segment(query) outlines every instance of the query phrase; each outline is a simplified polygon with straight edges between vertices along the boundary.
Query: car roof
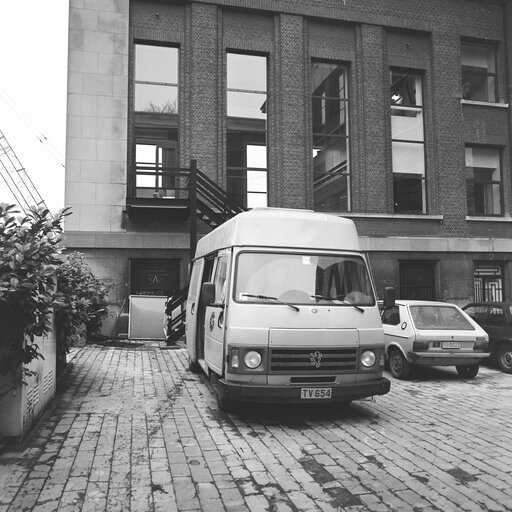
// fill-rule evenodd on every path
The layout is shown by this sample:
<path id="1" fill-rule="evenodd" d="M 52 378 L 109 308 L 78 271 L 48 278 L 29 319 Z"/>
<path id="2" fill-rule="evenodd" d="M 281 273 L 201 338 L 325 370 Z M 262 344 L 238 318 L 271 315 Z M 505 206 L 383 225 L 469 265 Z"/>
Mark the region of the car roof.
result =
<path id="1" fill-rule="evenodd" d="M 453 306 L 457 307 L 455 304 L 441 301 L 418 300 L 406 299 L 408 300 L 398 299 L 395 302 L 396 304 L 401 305 L 407 306 L 414 305 L 437 306 L 449 306 L 453 307 Z"/>
<path id="2" fill-rule="evenodd" d="M 471 306 L 481 306 L 485 307 L 494 306 L 503 306 L 507 307 L 508 306 L 512 306 L 512 302 L 508 301 L 491 301 L 487 302 L 481 301 L 483 302 L 472 302 L 465 305 L 464 308 Z"/>

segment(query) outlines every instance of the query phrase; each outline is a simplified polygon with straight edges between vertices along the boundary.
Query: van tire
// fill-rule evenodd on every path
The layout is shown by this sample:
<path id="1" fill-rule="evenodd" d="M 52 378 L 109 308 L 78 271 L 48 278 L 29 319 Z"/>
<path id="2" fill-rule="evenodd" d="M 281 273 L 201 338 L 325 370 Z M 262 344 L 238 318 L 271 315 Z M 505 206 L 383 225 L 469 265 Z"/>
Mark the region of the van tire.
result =
<path id="1" fill-rule="evenodd" d="M 189 362 L 188 371 L 190 371 L 192 373 L 200 373 L 201 369 L 202 369 L 198 362 L 193 360 L 189 358 Z"/>
<path id="2" fill-rule="evenodd" d="M 471 364 L 469 365 L 460 365 L 456 366 L 457 373 L 458 373 L 461 378 L 466 379 L 471 379 L 475 378 L 479 371 L 479 364 Z"/>
<path id="3" fill-rule="evenodd" d="M 503 373 L 512 374 L 512 342 L 502 343 L 498 348 L 496 356 L 498 366 Z"/>
<path id="4" fill-rule="evenodd" d="M 410 378 L 411 373 L 411 364 L 407 361 L 405 357 L 399 349 L 393 347 L 389 354 L 389 365 L 390 371 L 394 378 L 402 380 Z"/>
<path id="5" fill-rule="evenodd" d="M 216 394 L 217 402 L 218 409 L 222 411 L 222 412 L 229 413 L 233 412 L 235 408 L 235 401 L 226 397 L 222 397 L 218 394 Z"/>

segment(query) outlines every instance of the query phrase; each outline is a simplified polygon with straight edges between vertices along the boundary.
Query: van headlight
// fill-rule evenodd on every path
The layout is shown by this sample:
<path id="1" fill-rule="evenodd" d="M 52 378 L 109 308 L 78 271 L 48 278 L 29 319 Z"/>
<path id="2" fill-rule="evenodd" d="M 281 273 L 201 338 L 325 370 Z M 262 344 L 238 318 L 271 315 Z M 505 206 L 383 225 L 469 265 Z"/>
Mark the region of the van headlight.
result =
<path id="1" fill-rule="evenodd" d="M 373 366 L 375 364 L 376 360 L 376 356 L 374 352 L 370 350 L 365 350 L 361 355 L 361 364 L 365 367 L 369 368 Z"/>
<path id="2" fill-rule="evenodd" d="M 259 367 L 262 361 L 262 358 L 260 353 L 256 351 L 250 350 L 252 351 L 247 352 L 244 357 L 244 362 L 247 367 L 251 369 L 254 369 Z"/>

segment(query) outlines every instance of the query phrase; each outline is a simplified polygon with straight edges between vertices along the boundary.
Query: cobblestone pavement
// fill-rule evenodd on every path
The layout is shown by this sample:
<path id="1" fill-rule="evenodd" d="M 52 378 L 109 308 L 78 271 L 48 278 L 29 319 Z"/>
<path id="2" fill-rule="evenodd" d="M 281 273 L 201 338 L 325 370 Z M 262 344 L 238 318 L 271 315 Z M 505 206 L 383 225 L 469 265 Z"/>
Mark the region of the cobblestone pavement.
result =
<path id="1" fill-rule="evenodd" d="M 423 370 L 406 382 L 392 380 L 391 393 L 372 401 L 357 401 L 345 410 L 332 406 L 251 406 L 229 415 L 220 412 L 206 379 L 186 371 L 187 359 L 185 350 L 161 350 L 156 343 L 123 347 L 88 345 L 77 354 L 63 390 L 21 450 L 0 454 L 0 511 L 160 511 L 336 511 L 497 511 L 512 510 L 512 377 L 485 366 L 474 381 L 459 380 L 454 369 Z"/>

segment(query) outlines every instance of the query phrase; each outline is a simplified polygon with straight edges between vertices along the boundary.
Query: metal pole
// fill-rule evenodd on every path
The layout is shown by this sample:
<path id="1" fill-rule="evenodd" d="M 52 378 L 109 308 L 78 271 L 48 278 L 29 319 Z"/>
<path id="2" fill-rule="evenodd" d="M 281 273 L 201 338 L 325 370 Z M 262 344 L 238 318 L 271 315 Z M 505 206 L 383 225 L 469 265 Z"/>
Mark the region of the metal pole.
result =
<path id="1" fill-rule="evenodd" d="M 197 177 L 196 173 L 197 169 L 197 161 L 193 158 L 190 163 L 189 195 L 190 203 L 190 262 L 194 258 L 196 249 L 197 239 Z"/>

